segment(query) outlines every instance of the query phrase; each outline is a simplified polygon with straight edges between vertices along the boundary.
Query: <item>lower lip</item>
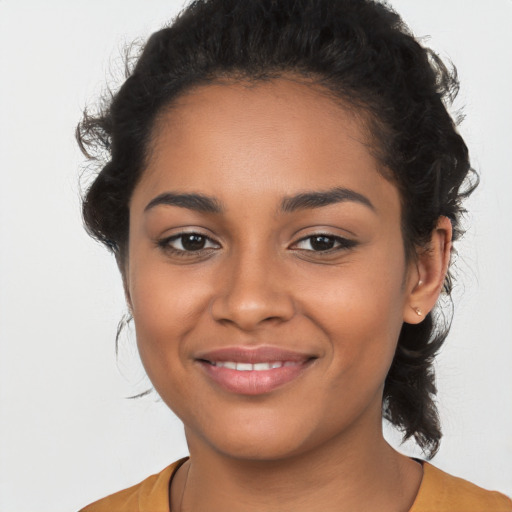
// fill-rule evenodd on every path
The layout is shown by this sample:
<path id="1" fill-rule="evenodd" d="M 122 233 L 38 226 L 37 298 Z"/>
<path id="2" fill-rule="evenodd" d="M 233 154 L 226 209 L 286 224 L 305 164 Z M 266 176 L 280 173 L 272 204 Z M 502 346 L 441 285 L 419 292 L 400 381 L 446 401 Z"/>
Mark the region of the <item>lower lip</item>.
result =
<path id="1" fill-rule="evenodd" d="M 291 366 L 285 366 L 268 370 L 256 371 L 240 371 L 212 365 L 203 361 L 199 361 L 202 367 L 209 377 L 223 388 L 231 392 L 246 395 L 258 395 L 268 393 L 296 379 L 309 367 L 312 360 L 303 363 Z"/>

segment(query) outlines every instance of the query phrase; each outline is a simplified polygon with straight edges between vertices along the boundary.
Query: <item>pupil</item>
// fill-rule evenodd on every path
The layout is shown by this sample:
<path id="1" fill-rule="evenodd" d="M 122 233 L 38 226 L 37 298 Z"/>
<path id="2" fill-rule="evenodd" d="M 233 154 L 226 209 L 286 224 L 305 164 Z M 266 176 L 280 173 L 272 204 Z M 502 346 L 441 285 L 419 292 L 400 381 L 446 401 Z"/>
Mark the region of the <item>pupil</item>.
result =
<path id="1" fill-rule="evenodd" d="M 182 245 L 186 250 L 195 251 L 199 250 L 204 248 L 205 242 L 206 242 L 205 237 L 198 235 L 194 234 L 182 235 Z"/>
<path id="2" fill-rule="evenodd" d="M 330 237 L 324 236 L 314 236 L 311 240 L 311 245 L 314 250 L 323 251 L 329 250 L 333 248 L 334 246 L 334 239 Z"/>

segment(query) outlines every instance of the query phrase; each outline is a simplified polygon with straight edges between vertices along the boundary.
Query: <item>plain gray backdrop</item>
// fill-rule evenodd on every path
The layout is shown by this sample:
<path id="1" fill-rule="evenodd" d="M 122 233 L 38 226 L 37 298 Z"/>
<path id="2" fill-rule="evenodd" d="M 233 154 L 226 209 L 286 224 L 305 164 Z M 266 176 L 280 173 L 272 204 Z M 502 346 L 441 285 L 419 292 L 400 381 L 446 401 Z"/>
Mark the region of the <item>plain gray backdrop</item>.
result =
<path id="1" fill-rule="evenodd" d="M 187 453 L 181 424 L 154 395 L 136 401 L 124 399 L 147 385 L 136 358 L 133 336 L 127 331 L 118 363 L 114 353 L 115 326 L 125 311 L 121 282 L 112 257 L 86 236 L 81 226 L 78 177 L 85 164 L 74 143 L 74 129 L 86 104 L 93 104 L 106 81 L 121 75 L 123 46 L 136 38 L 145 38 L 174 15 L 183 3 L 170 0 L 0 0 L 0 512 L 57 512 L 75 510 L 100 497 L 133 484 Z M 445 436 L 435 465 L 480 485 L 512 495 L 512 332 L 512 166 L 512 2 L 508 0 L 391 0 L 418 37 L 458 67 L 462 88 L 456 108 L 465 105 L 466 119 L 460 129 L 470 148 L 473 164 L 483 176 L 481 186 L 468 203 L 468 233 L 458 248 L 454 327 L 438 362 L 439 402 Z M 409 444 L 401 448 L 411 454 L 419 453 Z M 387 429 L 388 438 L 395 442 L 399 437 Z"/>

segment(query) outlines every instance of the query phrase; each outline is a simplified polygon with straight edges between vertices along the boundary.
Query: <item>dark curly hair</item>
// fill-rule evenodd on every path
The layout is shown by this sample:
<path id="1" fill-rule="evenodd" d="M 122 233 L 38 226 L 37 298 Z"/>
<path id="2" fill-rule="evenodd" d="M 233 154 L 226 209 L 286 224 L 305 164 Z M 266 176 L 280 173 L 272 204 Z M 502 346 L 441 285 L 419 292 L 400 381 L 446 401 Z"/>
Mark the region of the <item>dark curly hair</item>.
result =
<path id="1" fill-rule="evenodd" d="M 447 110 L 459 90 L 456 72 L 447 68 L 435 53 L 419 44 L 399 16 L 387 5 L 371 0 L 195 0 L 171 24 L 151 36 L 133 65 L 128 65 L 126 80 L 117 92 L 109 97 L 95 114 L 86 113 L 77 130 L 78 142 L 87 157 L 100 163 L 101 169 L 83 198 L 83 215 L 87 231 L 114 252 L 121 270 L 127 253 L 130 198 L 144 168 L 153 126 L 158 115 L 182 93 L 194 87 L 225 79 L 251 81 L 267 80 L 290 74 L 321 86 L 350 109 L 363 114 L 372 137 L 372 147 L 387 176 L 401 191 L 403 239 L 407 257 L 414 258 L 417 248 L 426 248 L 440 215 L 451 219 L 455 241 L 460 235 L 461 201 L 475 188 L 477 180 L 470 166 L 467 148 Z M 395 356 L 385 383 L 382 415 L 403 432 L 404 440 L 413 436 L 426 455 L 431 457 L 438 450 L 441 433 L 435 401 L 436 392 L 433 361 L 447 335 L 450 321 L 429 313 L 419 325 L 403 324 Z M 450 297 L 452 280 L 448 275 L 443 289 Z"/>

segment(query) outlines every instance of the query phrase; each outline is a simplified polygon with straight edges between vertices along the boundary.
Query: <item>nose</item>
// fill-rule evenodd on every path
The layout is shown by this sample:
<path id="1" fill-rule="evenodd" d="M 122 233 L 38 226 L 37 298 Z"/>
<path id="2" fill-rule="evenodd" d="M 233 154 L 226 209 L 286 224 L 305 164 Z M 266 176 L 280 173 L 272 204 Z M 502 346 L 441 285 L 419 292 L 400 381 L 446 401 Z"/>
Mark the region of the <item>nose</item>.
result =
<path id="1" fill-rule="evenodd" d="M 295 315 L 295 307 L 290 291 L 290 282 L 279 269 L 275 257 L 257 257 L 253 254 L 248 257 L 240 257 L 235 261 L 226 262 L 226 270 L 219 273 L 218 278 L 219 282 L 218 291 L 211 304 L 211 312 L 215 321 L 225 324 L 233 325 L 244 331 L 253 331 L 265 324 L 272 323 L 281 323 L 289 320 Z"/>

